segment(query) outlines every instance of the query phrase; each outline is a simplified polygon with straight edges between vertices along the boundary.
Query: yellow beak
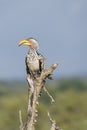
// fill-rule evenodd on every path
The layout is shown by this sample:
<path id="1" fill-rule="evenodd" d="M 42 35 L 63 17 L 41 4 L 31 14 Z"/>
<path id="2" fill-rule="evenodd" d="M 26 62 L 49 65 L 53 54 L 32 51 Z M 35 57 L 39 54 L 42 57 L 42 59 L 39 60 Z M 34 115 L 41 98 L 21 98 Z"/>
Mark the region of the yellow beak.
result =
<path id="1" fill-rule="evenodd" d="M 21 40 L 18 45 L 20 46 L 24 44 L 24 45 L 31 46 L 31 43 L 27 40 Z"/>

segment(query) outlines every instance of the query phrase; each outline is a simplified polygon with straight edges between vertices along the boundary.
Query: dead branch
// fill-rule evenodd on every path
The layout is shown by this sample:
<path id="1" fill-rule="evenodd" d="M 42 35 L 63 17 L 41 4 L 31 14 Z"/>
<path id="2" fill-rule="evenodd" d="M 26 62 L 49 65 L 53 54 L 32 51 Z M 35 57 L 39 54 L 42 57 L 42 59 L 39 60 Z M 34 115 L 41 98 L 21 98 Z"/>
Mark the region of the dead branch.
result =
<path id="1" fill-rule="evenodd" d="M 34 89 L 32 89 L 32 85 L 30 88 L 29 86 L 29 91 L 28 98 L 29 96 L 28 103 L 27 116 L 26 121 L 24 127 L 22 122 L 21 111 L 20 114 L 20 130 L 35 130 L 34 123 L 35 125 L 37 114 L 37 110 L 38 100 L 40 93 L 44 87 L 46 79 L 47 77 L 48 79 L 49 75 L 51 75 L 53 71 L 57 68 L 58 64 L 59 63 L 54 63 L 56 64 L 51 65 L 48 69 L 42 72 L 41 75 L 36 78 L 33 85 L 34 87 Z M 52 100 L 53 103 L 54 100 L 51 95 L 50 95 L 48 91 L 46 91 L 48 95 L 49 95 Z M 55 121 L 54 123 L 53 121 L 52 126 L 55 125 Z M 29 85 L 28 75 L 27 78 L 28 83 Z M 50 129 L 53 130 L 60 130 L 58 129 Z"/>
<path id="2" fill-rule="evenodd" d="M 55 101 L 51 95 L 48 91 L 44 85 L 44 90 L 50 98 L 51 100 L 51 104 L 55 102 Z"/>
<path id="3" fill-rule="evenodd" d="M 63 130 L 61 129 L 56 125 L 56 121 L 52 119 L 49 112 L 48 111 L 48 116 L 51 122 L 51 129 L 49 130 Z"/>
<path id="4" fill-rule="evenodd" d="M 20 126 L 20 128 L 19 126 L 20 130 L 23 130 L 23 123 L 22 119 L 21 110 L 19 110 L 19 114 Z"/>

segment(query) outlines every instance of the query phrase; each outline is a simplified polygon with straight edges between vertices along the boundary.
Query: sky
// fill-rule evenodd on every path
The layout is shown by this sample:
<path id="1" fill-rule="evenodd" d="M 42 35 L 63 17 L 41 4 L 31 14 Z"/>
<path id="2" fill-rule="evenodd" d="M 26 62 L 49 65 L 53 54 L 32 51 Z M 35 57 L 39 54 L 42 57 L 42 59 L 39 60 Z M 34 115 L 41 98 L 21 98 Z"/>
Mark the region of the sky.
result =
<path id="1" fill-rule="evenodd" d="M 25 39 L 29 37 L 33 37 L 38 40 L 39 45 L 39 49 L 38 52 L 42 53 L 47 60 L 46 63 L 47 67 L 56 62 L 59 62 L 59 67 L 55 70 L 54 75 L 58 77 L 63 76 L 67 77 L 72 76 L 80 76 L 87 75 L 87 0 L 42 0 L 44 1 L 38 0 L 14 0 L 16 1 L 8 0 L 10 1 L 4 0 L 0 0 L 0 79 L 4 79 L 8 80 L 15 79 L 25 79 L 26 75 L 25 64 L 25 57 L 28 50 L 28 46 L 24 46 L 18 47 L 18 44 L 20 40 Z"/>

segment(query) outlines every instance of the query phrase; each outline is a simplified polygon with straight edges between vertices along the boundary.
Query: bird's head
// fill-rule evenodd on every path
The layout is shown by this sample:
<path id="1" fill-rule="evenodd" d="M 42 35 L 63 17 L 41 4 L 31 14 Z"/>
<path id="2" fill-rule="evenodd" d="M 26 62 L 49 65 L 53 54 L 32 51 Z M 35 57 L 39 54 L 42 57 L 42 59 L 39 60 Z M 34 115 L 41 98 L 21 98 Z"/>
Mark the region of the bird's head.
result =
<path id="1" fill-rule="evenodd" d="M 24 45 L 30 46 L 29 47 L 34 49 L 37 50 L 38 48 L 38 43 L 36 39 L 32 38 L 27 38 L 29 39 L 24 39 L 19 42 L 19 46 Z"/>

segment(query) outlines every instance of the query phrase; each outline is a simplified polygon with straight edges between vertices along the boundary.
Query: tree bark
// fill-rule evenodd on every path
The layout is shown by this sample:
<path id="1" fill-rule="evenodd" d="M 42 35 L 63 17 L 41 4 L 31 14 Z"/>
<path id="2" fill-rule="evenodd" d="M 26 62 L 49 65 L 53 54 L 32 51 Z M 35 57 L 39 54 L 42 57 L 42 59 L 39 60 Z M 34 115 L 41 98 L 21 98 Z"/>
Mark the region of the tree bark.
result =
<path id="1" fill-rule="evenodd" d="M 28 103 L 27 116 L 26 121 L 24 126 L 22 122 L 22 118 L 20 115 L 20 130 L 35 130 L 34 123 L 35 125 L 37 115 L 37 111 L 38 99 L 40 97 L 40 93 L 44 87 L 46 79 L 47 77 L 48 79 L 49 75 L 51 75 L 53 71 L 57 68 L 58 64 L 59 63 L 54 63 L 56 64 L 51 65 L 48 69 L 42 72 L 41 75 L 34 80 L 34 89 L 32 92 L 32 88 L 29 87 L 30 91 L 29 89 L 28 98 L 29 96 Z M 58 130 L 56 129 L 52 129 L 53 127 L 50 129 L 53 130 Z M 55 121 L 52 125 L 53 126 L 54 123 L 55 125 Z M 29 82 L 28 83 L 29 85 Z"/>

